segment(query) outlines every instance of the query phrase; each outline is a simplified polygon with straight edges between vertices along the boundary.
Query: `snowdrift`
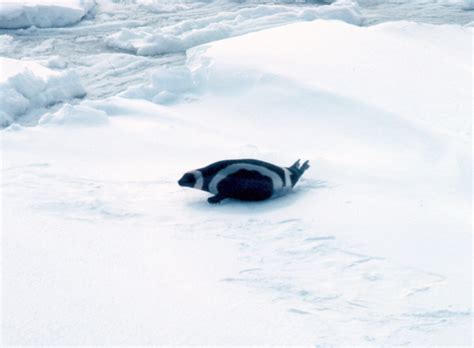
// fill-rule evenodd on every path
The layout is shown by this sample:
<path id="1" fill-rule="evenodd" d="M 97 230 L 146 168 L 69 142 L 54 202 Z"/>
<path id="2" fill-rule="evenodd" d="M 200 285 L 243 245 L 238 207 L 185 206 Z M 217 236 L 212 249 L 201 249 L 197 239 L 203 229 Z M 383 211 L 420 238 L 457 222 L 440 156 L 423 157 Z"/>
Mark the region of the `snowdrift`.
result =
<path id="1" fill-rule="evenodd" d="M 39 121 L 39 125 L 68 125 L 77 126 L 84 125 L 91 126 L 104 124 L 108 122 L 108 117 L 105 112 L 83 105 L 74 106 L 69 104 L 65 104 L 57 111 L 53 113 L 48 113 L 42 116 Z"/>
<path id="2" fill-rule="evenodd" d="M 188 66 L 193 71 L 196 81 L 213 92 L 219 93 L 256 86 L 260 80 L 276 78 L 296 82 L 303 88 L 354 101 L 386 111 L 405 121 L 448 132 L 468 139 L 470 135 L 471 90 L 468 86 L 471 69 L 470 59 L 471 53 L 467 48 L 473 29 L 447 25 L 440 26 L 407 22 L 396 22 L 367 27 L 358 27 L 335 21 L 316 21 L 287 26 L 203 46 L 188 51 Z M 379 58 L 379 63 L 369 56 L 368 52 Z"/>
<path id="3" fill-rule="evenodd" d="M 94 0 L 0 0 L 0 28 L 9 29 L 24 28 L 34 26 L 41 28 L 58 27 L 62 27 L 74 24 L 80 21 L 94 6 Z"/>
<path id="4" fill-rule="evenodd" d="M 52 105 L 86 95 L 85 91 L 80 82 L 78 76 L 72 71 L 58 72 L 51 70 L 37 63 L 6 58 L 0 58 L 0 67 L 2 73 L 0 77 L 0 96 L 2 100 L 2 109 L 0 112 L 0 127 L 4 127 L 10 124 L 20 117 L 35 114 L 40 114 L 43 109 Z"/>
<path id="5" fill-rule="evenodd" d="M 125 91 L 119 94 L 119 96 L 130 98 L 144 99 L 152 101 L 158 104 L 170 104 L 185 99 L 192 99 L 198 87 L 195 84 L 194 79 L 190 71 L 187 67 L 158 68 L 151 76 L 150 83 L 134 87 L 130 87 Z"/>

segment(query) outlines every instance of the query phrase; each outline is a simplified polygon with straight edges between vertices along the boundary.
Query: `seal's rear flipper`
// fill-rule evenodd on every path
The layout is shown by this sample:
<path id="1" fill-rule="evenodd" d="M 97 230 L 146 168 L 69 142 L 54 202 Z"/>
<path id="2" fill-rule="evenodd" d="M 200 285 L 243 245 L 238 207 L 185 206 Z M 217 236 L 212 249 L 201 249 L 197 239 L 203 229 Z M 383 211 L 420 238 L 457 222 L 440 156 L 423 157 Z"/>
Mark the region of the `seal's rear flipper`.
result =
<path id="1" fill-rule="evenodd" d="M 300 161 L 300 159 L 299 159 L 289 168 L 294 169 L 299 169 Z"/>
<path id="2" fill-rule="evenodd" d="M 301 175 L 309 168 L 310 168 L 308 159 L 307 161 L 305 161 L 301 167 L 298 169 L 301 171 Z"/>
<path id="3" fill-rule="evenodd" d="M 309 165 L 309 161 L 305 161 L 301 167 L 299 167 L 299 164 L 300 160 L 296 161 L 291 167 L 287 168 L 289 169 L 291 173 L 291 177 L 292 187 L 296 186 L 295 185 L 306 170 L 310 167 Z"/>

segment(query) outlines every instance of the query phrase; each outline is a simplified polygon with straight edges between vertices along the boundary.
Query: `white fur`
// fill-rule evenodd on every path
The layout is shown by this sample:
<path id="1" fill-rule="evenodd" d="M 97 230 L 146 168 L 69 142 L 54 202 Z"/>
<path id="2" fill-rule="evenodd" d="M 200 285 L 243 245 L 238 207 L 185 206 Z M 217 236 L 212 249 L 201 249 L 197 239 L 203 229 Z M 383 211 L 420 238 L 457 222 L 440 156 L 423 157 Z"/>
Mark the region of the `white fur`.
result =
<path id="1" fill-rule="evenodd" d="M 284 172 L 285 176 L 285 188 L 290 189 L 292 186 L 291 179 L 291 175 L 290 171 L 286 168 L 282 168 Z"/>
<path id="2" fill-rule="evenodd" d="M 199 170 L 194 170 L 196 171 L 191 172 L 194 176 L 196 180 L 195 179 L 195 183 L 194 188 L 201 190 L 202 190 L 204 182 L 204 180 L 202 174 Z"/>
<path id="3" fill-rule="evenodd" d="M 209 185 L 209 191 L 214 194 L 218 194 L 218 190 L 217 188 L 219 183 L 228 176 L 232 174 L 237 172 L 242 169 L 256 171 L 263 175 L 268 177 L 272 179 L 273 187 L 273 191 L 276 192 L 281 191 L 286 186 L 279 175 L 271 170 L 267 168 L 257 165 L 245 163 L 236 163 L 228 166 L 221 170 L 214 176 Z M 285 181 L 287 181 L 286 178 L 286 173 L 285 176 Z"/>

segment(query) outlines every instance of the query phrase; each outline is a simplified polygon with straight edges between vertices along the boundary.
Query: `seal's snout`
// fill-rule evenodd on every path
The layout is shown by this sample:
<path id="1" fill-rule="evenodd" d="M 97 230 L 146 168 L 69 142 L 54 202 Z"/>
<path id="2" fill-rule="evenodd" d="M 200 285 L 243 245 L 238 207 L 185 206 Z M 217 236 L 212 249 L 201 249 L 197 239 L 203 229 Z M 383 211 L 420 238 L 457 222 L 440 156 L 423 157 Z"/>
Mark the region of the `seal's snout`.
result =
<path id="1" fill-rule="evenodd" d="M 194 187 L 194 186 L 196 182 L 195 176 L 191 173 L 185 173 L 179 181 L 178 179 L 178 184 L 183 187 Z"/>

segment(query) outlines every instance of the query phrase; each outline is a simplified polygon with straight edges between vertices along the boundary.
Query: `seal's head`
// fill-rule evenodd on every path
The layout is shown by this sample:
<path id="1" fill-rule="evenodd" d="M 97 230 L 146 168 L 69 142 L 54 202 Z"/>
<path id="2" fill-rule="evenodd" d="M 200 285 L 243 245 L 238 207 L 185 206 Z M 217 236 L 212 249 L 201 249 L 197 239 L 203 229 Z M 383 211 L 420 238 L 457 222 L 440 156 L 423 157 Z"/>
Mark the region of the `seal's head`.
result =
<path id="1" fill-rule="evenodd" d="M 203 189 L 204 179 L 202 174 L 199 170 L 196 170 L 185 173 L 182 177 L 178 182 L 179 185 L 183 187 L 187 187 L 194 188 L 202 190 Z"/>
<path id="2" fill-rule="evenodd" d="M 196 179 L 194 174 L 190 172 L 187 173 L 186 172 L 178 182 L 179 185 L 185 187 L 194 187 L 196 183 Z"/>

